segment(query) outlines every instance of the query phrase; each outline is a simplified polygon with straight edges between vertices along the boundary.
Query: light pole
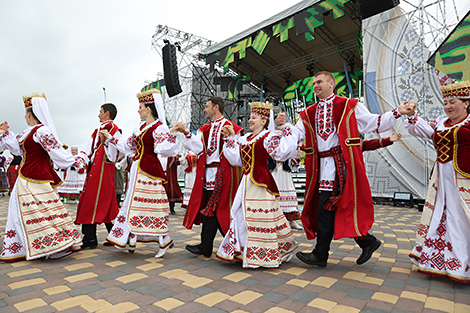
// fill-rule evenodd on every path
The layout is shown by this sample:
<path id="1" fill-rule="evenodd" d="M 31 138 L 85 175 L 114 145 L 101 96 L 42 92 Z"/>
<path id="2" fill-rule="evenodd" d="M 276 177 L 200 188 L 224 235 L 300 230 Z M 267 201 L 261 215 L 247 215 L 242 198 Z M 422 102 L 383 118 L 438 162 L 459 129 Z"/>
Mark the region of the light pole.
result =
<path id="1" fill-rule="evenodd" d="M 105 87 L 103 87 L 104 97 L 104 103 L 106 103 L 106 91 Z"/>

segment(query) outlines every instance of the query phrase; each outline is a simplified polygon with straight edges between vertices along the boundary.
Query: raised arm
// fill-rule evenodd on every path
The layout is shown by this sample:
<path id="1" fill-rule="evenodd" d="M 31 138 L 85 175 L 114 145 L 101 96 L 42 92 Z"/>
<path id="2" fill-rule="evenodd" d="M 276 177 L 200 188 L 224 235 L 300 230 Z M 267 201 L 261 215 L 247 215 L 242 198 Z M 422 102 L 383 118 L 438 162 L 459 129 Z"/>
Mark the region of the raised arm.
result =
<path id="1" fill-rule="evenodd" d="M 169 127 L 165 125 L 161 125 L 155 129 L 153 133 L 154 143 L 154 153 L 161 154 L 168 157 L 175 157 L 178 153 L 178 146 L 176 142 L 176 133 L 174 132 L 170 133 Z"/>
<path id="2" fill-rule="evenodd" d="M 14 155 L 22 155 L 22 150 L 17 139 L 16 138 L 15 134 L 13 132 L 9 131 L 9 126 L 7 122 L 4 122 L 0 124 L 0 152 L 3 152 L 4 150 L 8 150 Z"/>
<path id="3" fill-rule="evenodd" d="M 48 126 L 44 126 L 39 128 L 33 136 L 33 140 L 41 145 L 43 149 L 47 152 L 51 159 L 54 163 L 59 169 L 65 169 L 78 164 L 75 164 L 75 160 L 74 156 L 67 152 L 63 147 L 62 143 L 56 138 Z"/>
<path id="4" fill-rule="evenodd" d="M 293 158 L 296 154 L 298 138 L 299 138 L 299 132 L 297 128 L 290 124 L 284 124 L 281 128 L 280 134 L 276 132 L 272 132 L 265 138 L 264 142 L 264 146 L 269 155 L 276 161 L 285 161 L 288 159 Z"/>

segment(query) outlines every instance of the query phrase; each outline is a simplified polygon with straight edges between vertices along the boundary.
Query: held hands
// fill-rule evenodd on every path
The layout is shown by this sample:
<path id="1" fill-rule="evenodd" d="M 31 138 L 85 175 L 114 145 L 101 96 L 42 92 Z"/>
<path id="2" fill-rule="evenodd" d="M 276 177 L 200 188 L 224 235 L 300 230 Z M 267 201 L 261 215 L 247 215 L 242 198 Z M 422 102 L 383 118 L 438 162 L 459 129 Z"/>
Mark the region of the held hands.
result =
<path id="1" fill-rule="evenodd" d="M 281 126 L 285 124 L 286 122 L 286 113 L 284 112 L 280 112 L 277 116 L 275 122 L 276 126 Z"/>
<path id="2" fill-rule="evenodd" d="M 404 101 L 399 105 L 398 110 L 401 115 L 405 115 L 412 116 L 415 114 L 416 108 L 417 106 L 415 102 L 411 101 Z"/>
<path id="3" fill-rule="evenodd" d="M 393 142 L 400 141 L 402 138 L 402 134 L 400 133 L 396 134 L 395 132 L 392 132 L 392 134 L 389 138 L 391 142 Z"/>
<path id="4" fill-rule="evenodd" d="M 8 129 L 9 127 L 8 122 L 4 121 L 6 122 L 1 123 L 0 126 L 0 134 L 4 134 Z"/>
<path id="5" fill-rule="evenodd" d="M 99 135 L 101 143 L 104 143 L 109 136 L 110 138 L 110 135 L 108 131 L 104 129 L 99 132 Z"/>
<path id="6" fill-rule="evenodd" d="M 222 127 L 221 132 L 222 137 L 225 138 L 232 136 L 236 135 L 235 134 L 234 130 L 232 125 L 226 125 Z"/>
<path id="7" fill-rule="evenodd" d="M 184 135 L 188 135 L 190 132 L 187 128 L 185 124 L 183 122 L 179 122 L 174 125 L 173 126 L 170 130 L 171 133 L 176 132 L 180 132 L 184 134 Z"/>

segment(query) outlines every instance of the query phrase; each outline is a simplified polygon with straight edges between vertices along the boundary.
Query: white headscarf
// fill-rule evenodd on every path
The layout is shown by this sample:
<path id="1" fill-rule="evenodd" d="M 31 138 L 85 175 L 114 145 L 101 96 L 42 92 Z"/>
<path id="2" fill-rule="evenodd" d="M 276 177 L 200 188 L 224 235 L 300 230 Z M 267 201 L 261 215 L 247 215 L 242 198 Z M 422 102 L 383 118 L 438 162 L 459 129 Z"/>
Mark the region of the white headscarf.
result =
<path id="1" fill-rule="evenodd" d="M 167 125 L 165 115 L 164 105 L 162 95 L 159 93 L 153 93 L 154 101 L 156 110 L 158 114 L 158 118 L 161 123 L 165 125 Z"/>
<path id="2" fill-rule="evenodd" d="M 275 131 L 275 127 L 274 114 L 272 108 L 270 111 L 270 115 L 268 129 L 269 132 L 273 132 Z"/>
<path id="3" fill-rule="evenodd" d="M 48 126 L 52 132 L 55 138 L 59 141 L 59 138 L 53 121 L 51 116 L 49 112 L 48 105 L 46 99 L 42 97 L 37 97 L 33 96 L 31 100 L 32 104 L 32 109 L 34 114 L 39 120 L 42 124 Z"/>

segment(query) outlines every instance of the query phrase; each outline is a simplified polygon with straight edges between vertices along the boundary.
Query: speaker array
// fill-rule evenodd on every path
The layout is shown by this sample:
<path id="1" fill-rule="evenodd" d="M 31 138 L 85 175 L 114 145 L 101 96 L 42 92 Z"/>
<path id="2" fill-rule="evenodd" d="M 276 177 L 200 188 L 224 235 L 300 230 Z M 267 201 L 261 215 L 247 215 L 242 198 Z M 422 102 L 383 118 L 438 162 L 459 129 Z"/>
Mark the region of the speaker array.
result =
<path id="1" fill-rule="evenodd" d="M 398 0 L 359 0 L 361 15 L 362 19 L 365 19 L 377 14 L 381 13 L 385 11 L 393 8 L 399 5 L 400 1 Z"/>
<path id="2" fill-rule="evenodd" d="M 172 97 L 182 92 L 179 80 L 177 59 L 176 48 L 173 44 L 168 43 L 162 48 L 164 71 L 164 78 L 166 87 L 169 97 Z"/>

